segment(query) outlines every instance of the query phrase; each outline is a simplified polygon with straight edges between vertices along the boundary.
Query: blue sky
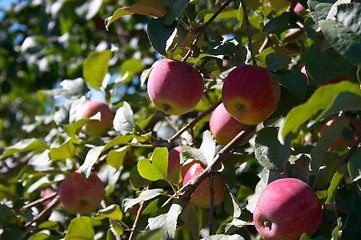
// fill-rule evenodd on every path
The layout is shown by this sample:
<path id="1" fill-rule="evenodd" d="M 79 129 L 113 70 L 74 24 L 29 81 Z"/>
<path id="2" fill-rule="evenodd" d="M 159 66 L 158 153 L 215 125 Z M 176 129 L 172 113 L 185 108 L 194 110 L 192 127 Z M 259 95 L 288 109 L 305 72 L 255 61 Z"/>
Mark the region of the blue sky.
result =
<path id="1" fill-rule="evenodd" d="M 7 7 L 12 6 L 10 5 L 18 0 L 0 0 L 0 8 L 9 8 Z"/>

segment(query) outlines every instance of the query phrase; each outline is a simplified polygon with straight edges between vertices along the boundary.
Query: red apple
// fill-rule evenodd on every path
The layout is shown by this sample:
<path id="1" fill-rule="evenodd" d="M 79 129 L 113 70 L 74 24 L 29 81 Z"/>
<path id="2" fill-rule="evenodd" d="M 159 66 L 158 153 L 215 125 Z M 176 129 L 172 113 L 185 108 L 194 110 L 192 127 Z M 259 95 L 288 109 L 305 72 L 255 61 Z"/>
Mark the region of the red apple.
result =
<path id="1" fill-rule="evenodd" d="M 168 175 L 172 173 L 176 170 L 180 168 L 180 156 L 181 152 L 185 152 L 178 146 L 169 151 L 168 162 L 168 170 L 167 168 Z"/>
<path id="2" fill-rule="evenodd" d="M 112 112 L 107 104 L 98 100 L 89 100 L 82 105 L 82 118 L 91 118 L 97 114 L 100 114 L 99 119 L 92 119 L 87 122 L 83 127 L 83 131 L 87 134 L 93 136 L 102 136 L 104 135 L 112 128 L 113 124 L 113 116 L 114 118 L 113 112 Z"/>
<path id="3" fill-rule="evenodd" d="M 203 94 L 204 86 L 203 79 L 197 69 L 191 66 L 186 63 L 170 59 L 163 59 L 156 63 L 149 76 L 147 89 L 150 99 L 156 107 L 167 114 L 182 115 L 192 110 L 199 102 Z"/>
<path id="4" fill-rule="evenodd" d="M 305 233 L 310 236 L 314 234 L 321 224 L 322 218 L 322 205 L 311 187 L 301 180 L 294 178 L 283 178 L 272 182 L 262 191 L 255 208 L 253 215 L 253 219 L 256 228 L 261 237 L 265 240 L 299 240 L 302 234 Z"/>
<path id="5" fill-rule="evenodd" d="M 244 124 L 243 124 L 238 121 L 231 116 L 225 108 L 223 102 L 211 113 L 209 124 L 210 130 L 217 143 L 221 145 L 226 145 L 236 136 L 242 131 L 243 131 L 249 126 Z M 243 144 L 247 142 L 251 139 L 255 132 L 252 132 L 240 143 Z"/>
<path id="6" fill-rule="evenodd" d="M 278 82 L 273 78 L 271 76 L 266 69 L 258 66 L 245 65 L 233 69 L 225 79 L 222 91 L 222 98 L 225 107 L 230 114 L 241 123 L 249 125 L 254 125 L 263 121 L 274 112 L 278 104 L 280 97 L 280 87 Z"/>
<path id="7" fill-rule="evenodd" d="M 330 150 L 340 150 L 352 147 L 357 138 L 357 137 L 361 135 L 361 122 L 359 119 L 343 116 L 338 116 L 326 122 L 326 123 L 322 128 L 320 132 L 320 136 L 322 136 L 333 126 L 338 122 L 342 120 L 346 120 L 346 122 L 344 128 L 348 131 L 349 135 L 345 139 L 345 136 L 341 133 L 336 139 L 335 138 L 333 143 L 330 147 Z"/>
<path id="8" fill-rule="evenodd" d="M 296 15 L 300 15 L 300 14 L 304 9 L 305 11 L 305 9 L 302 4 L 301 5 L 298 1 L 294 7 L 293 11 L 294 11 Z"/>
<path id="9" fill-rule="evenodd" d="M 194 191 L 191 196 L 190 202 L 195 205 L 201 208 L 210 208 L 210 188 L 209 179 L 208 177 L 202 181 Z M 213 181 L 214 202 L 214 206 L 221 204 L 224 200 L 224 195 L 227 189 L 225 183 L 221 177 L 215 173 Z M 183 180 L 183 186 L 185 185 L 198 175 L 205 169 L 203 165 L 199 162 L 195 160 L 195 163 L 191 165 L 185 174 Z"/>
<path id="10" fill-rule="evenodd" d="M 89 213 L 94 211 L 98 208 L 101 201 L 104 197 L 105 193 L 104 186 L 100 179 L 95 173 L 91 173 L 88 179 L 86 181 L 80 171 L 76 171 L 67 176 L 61 183 L 58 192 L 61 205 L 68 211 L 74 213 L 81 213 L 79 214 Z"/>

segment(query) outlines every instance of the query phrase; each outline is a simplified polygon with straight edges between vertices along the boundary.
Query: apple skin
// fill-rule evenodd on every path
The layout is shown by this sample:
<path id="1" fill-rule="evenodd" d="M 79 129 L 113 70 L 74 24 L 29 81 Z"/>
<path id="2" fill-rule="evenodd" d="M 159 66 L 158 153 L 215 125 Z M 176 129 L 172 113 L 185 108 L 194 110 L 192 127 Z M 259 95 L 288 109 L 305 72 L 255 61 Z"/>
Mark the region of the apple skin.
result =
<path id="1" fill-rule="evenodd" d="M 191 195 L 190 202 L 191 203 L 201 208 L 210 208 L 210 202 L 209 179 L 207 176 L 200 184 Z M 224 200 L 224 195 L 227 189 L 225 183 L 221 177 L 215 173 L 213 181 L 214 202 L 214 206 L 221 204 Z M 189 168 L 186 172 L 183 178 L 183 186 L 185 185 L 198 175 L 205 169 L 203 165 L 198 161 L 194 161 L 196 162 L 189 167 Z"/>
<path id="2" fill-rule="evenodd" d="M 293 9 L 293 11 L 294 11 L 296 15 L 300 15 L 301 12 L 305 10 L 305 9 L 302 4 L 301 4 L 298 2 L 297 2 Z"/>
<path id="3" fill-rule="evenodd" d="M 262 191 L 255 208 L 253 215 L 253 219 L 256 228 L 261 237 L 265 240 L 299 240 L 302 234 L 305 233 L 309 236 L 312 236 L 318 229 L 322 221 L 322 217 L 323 213 L 321 204 L 319 200 L 311 187 L 301 180 L 294 178 L 283 178 L 272 182 Z"/>
<path id="4" fill-rule="evenodd" d="M 147 91 L 150 99 L 157 108 L 167 114 L 180 115 L 184 114 L 192 110 L 198 103 L 202 97 L 204 89 L 204 84 L 203 79 L 197 69 L 191 66 L 186 63 L 170 59 L 162 59 L 155 64 L 149 76 L 147 87 Z"/>
<path id="5" fill-rule="evenodd" d="M 168 170 L 167 168 L 168 175 L 172 174 L 174 171 L 180 168 L 180 154 L 185 151 L 183 150 L 178 146 L 169 151 L 168 160 Z"/>
<path id="6" fill-rule="evenodd" d="M 84 118 L 90 118 L 95 115 L 99 113 L 100 113 L 100 120 L 96 119 L 92 119 L 85 123 L 82 129 L 87 135 L 94 136 L 102 136 L 104 135 L 112 128 L 114 115 L 107 104 L 98 100 L 89 100 L 82 105 L 82 113 L 81 117 Z"/>
<path id="7" fill-rule="evenodd" d="M 359 119 L 343 116 L 338 116 L 326 122 L 326 124 L 321 128 L 320 132 L 320 136 L 322 136 L 333 126 L 338 122 L 344 119 L 346 119 L 345 127 L 346 126 L 352 127 L 353 131 L 353 136 L 349 139 L 345 139 L 345 138 L 342 133 L 335 139 L 329 150 L 333 151 L 336 150 L 340 150 L 352 147 L 357 138 L 357 136 L 361 136 L 361 122 Z"/>
<path id="8" fill-rule="evenodd" d="M 249 126 L 244 124 L 243 124 L 238 121 L 231 116 L 225 108 L 222 102 L 212 113 L 210 117 L 209 124 L 210 130 L 217 143 L 221 145 L 225 145 L 227 144 L 242 131 L 243 131 Z M 247 143 L 251 139 L 255 132 L 255 131 L 247 136 L 240 144 L 241 145 Z"/>
<path id="9" fill-rule="evenodd" d="M 105 193 L 104 186 L 100 179 L 95 173 L 91 173 L 88 179 L 86 181 L 79 171 L 75 171 L 66 177 L 61 183 L 58 190 L 59 198 L 60 202 L 64 209 L 70 212 L 83 214 L 93 212 L 98 208 L 101 201 L 104 197 Z"/>
<path id="10" fill-rule="evenodd" d="M 222 91 L 222 97 L 225 108 L 235 119 L 244 124 L 249 125 L 255 125 L 263 121 L 274 112 L 277 107 L 280 97 L 281 90 L 278 82 L 273 78 L 271 76 L 266 69 L 258 66 L 244 65 L 233 69 L 225 79 Z"/>

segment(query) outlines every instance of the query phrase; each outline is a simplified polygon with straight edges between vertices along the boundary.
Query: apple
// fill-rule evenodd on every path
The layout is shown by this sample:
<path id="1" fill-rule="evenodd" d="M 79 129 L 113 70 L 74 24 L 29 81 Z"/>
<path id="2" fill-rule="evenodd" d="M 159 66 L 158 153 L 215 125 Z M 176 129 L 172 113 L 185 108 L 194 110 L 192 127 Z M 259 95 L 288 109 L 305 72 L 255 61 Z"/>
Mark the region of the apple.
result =
<path id="1" fill-rule="evenodd" d="M 168 162 L 168 170 L 167 168 L 168 175 L 172 174 L 174 171 L 180 168 L 180 163 L 181 161 L 180 156 L 181 152 L 185 152 L 178 146 L 169 151 Z"/>
<path id="2" fill-rule="evenodd" d="M 95 173 L 90 173 L 88 180 L 84 179 L 83 175 L 79 171 L 75 171 L 66 177 L 61 183 L 58 190 L 59 198 L 60 202 L 64 209 L 70 212 L 83 214 L 93 212 L 98 208 L 101 201 L 104 197 L 105 193 L 104 186 L 100 179 Z"/>
<path id="3" fill-rule="evenodd" d="M 195 190 L 191 195 L 190 202 L 191 203 L 201 208 L 210 208 L 210 189 L 209 178 L 207 177 L 199 184 Z M 227 189 L 225 183 L 221 177 L 216 173 L 214 173 L 213 186 L 214 206 L 221 204 L 224 200 L 224 195 Z M 186 172 L 183 178 L 183 186 L 185 185 L 202 172 L 205 168 L 201 162 L 195 161 L 189 168 Z"/>
<path id="4" fill-rule="evenodd" d="M 225 145 L 227 144 L 242 131 L 243 131 L 249 126 L 244 124 L 243 124 L 238 121 L 231 116 L 225 108 L 222 102 L 211 114 L 210 118 L 209 123 L 210 130 L 217 143 L 221 145 Z M 247 142 L 251 139 L 255 132 L 251 132 L 241 143 L 241 145 Z"/>
<path id="5" fill-rule="evenodd" d="M 326 123 L 322 128 L 320 132 L 320 136 L 322 136 L 333 126 L 337 123 L 342 120 L 346 120 L 346 122 L 344 126 L 344 130 L 346 131 L 347 135 L 345 136 L 341 133 L 334 141 L 330 147 L 330 150 L 341 150 L 343 149 L 352 147 L 358 136 L 361 136 L 361 122 L 359 119 L 343 116 L 338 116 L 334 118 L 326 122 Z"/>
<path id="6" fill-rule="evenodd" d="M 167 114 L 180 115 L 184 114 L 192 110 L 198 103 L 202 97 L 204 89 L 204 84 L 203 79 L 197 69 L 184 62 L 170 59 L 162 59 L 155 64 L 149 76 L 147 87 L 147 91 L 150 99 L 157 108 Z"/>
<path id="7" fill-rule="evenodd" d="M 319 200 L 311 187 L 301 180 L 294 178 L 283 178 L 271 182 L 261 193 L 253 213 L 253 219 L 256 228 L 261 237 L 265 240 L 273 240 L 277 239 L 284 240 L 299 240 L 302 234 L 305 233 L 309 236 L 313 235 L 319 227 L 322 221 L 322 217 L 323 213 L 321 204 Z"/>
<path id="8" fill-rule="evenodd" d="M 104 135 L 112 128 L 114 115 L 107 104 L 101 101 L 97 100 L 89 100 L 84 103 L 81 107 L 82 112 L 81 117 L 84 118 L 91 118 L 97 115 L 97 114 L 101 114 L 100 115 L 98 119 L 92 119 L 85 123 L 83 127 L 83 131 L 87 134 L 91 136 L 102 136 Z"/>
<path id="9" fill-rule="evenodd" d="M 301 12 L 305 10 L 305 9 L 302 4 L 301 4 L 298 2 L 297 2 L 293 9 L 293 11 L 294 11 L 296 15 L 300 15 Z"/>
<path id="10" fill-rule="evenodd" d="M 240 66 L 232 70 L 225 79 L 222 91 L 222 95 L 223 103 L 226 109 L 235 119 L 244 124 L 249 125 L 255 125 L 263 121 L 274 112 L 280 99 L 280 93 L 281 93 L 279 84 L 269 73 L 266 69 L 258 66 L 244 65 L 245 66 Z"/>

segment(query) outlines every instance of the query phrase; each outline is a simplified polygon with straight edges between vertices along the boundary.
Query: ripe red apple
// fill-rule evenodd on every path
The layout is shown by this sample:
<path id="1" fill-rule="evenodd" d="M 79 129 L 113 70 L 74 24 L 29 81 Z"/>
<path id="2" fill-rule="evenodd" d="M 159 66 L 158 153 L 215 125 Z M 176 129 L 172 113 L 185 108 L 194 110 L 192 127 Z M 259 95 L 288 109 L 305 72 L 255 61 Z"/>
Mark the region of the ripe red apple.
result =
<path id="1" fill-rule="evenodd" d="M 322 205 L 311 187 L 301 180 L 294 178 L 283 178 L 272 182 L 262 191 L 255 208 L 253 215 L 253 219 L 256 228 L 261 237 L 265 240 L 273 240 L 277 239 L 284 240 L 299 240 L 302 234 L 305 233 L 310 236 L 314 234 L 321 224 L 322 218 Z"/>
<path id="2" fill-rule="evenodd" d="M 114 115 L 107 104 L 98 100 L 89 100 L 82 105 L 82 118 L 90 118 L 96 115 L 96 114 L 100 114 L 100 118 L 98 119 L 92 119 L 85 123 L 83 127 L 83 131 L 87 134 L 93 136 L 102 136 L 104 135 L 112 128 Z"/>
<path id="3" fill-rule="evenodd" d="M 298 2 L 297 2 L 293 9 L 293 11 L 294 11 L 296 15 L 300 15 L 301 11 L 305 10 L 305 9 L 302 4 L 301 4 Z"/>
<path id="4" fill-rule="evenodd" d="M 147 89 L 150 99 L 158 109 L 168 114 L 181 115 L 191 111 L 199 102 L 203 94 L 204 86 L 203 79 L 197 69 L 191 66 L 186 63 L 170 59 L 163 59 L 156 63 L 149 76 Z"/>
<path id="5" fill-rule="evenodd" d="M 346 122 L 344 126 L 344 128 L 347 132 L 349 136 L 345 136 L 341 133 L 336 139 L 335 138 L 333 143 L 330 147 L 330 150 L 341 150 L 343 149 L 352 147 L 358 136 L 361 136 L 361 122 L 359 119 L 343 116 L 338 116 L 326 122 L 326 123 L 322 128 L 320 132 L 320 136 L 322 136 L 333 126 L 338 122 L 342 120 L 346 120 Z"/>
<path id="6" fill-rule="evenodd" d="M 209 124 L 210 130 L 217 143 L 221 145 L 225 145 L 229 143 L 235 136 L 246 129 L 248 125 L 243 124 L 238 121 L 231 116 L 225 108 L 222 102 L 212 113 L 210 117 Z M 247 142 L 251 139 L 255 132 L 251 132 L 241 143 L 241 145 Z"/>
<path id="7" fill-rule="evenodd" d="M 168 170 L 167 168 L 168 175 L 172 174 L 174 171 L 180 168 L 180 156 L 181 152 L 185 152 L 178 146 L 169 151 L 168 162 Z"/>
<path id="8" fill-rule="evenodd" d="M 263 121 L 274 112 L 278 104 L 280 97 L 280 87 L 278 82 L 273 78 L 271 76 L 266 69 L 258 66 L 245 65 L 233 69 L 225 79 L 222 91 L 222 98 L 225 107 L 230 114 L 241 123 L 249 125 L 254 125 Z"/>
<path id="9" fill-rule="evenodd" d="M 104 186 L 99 177 L 95 173 L 91 173 L 88 179 L 86 181 L 80 171 L 76 171 L 67 176 L 61 183 L 58 190 L 59 198 L 61 205 L 68 211 L 74 213 L 89 213 L 94 211 L 98 208 L 101 201 L 104 197 L 105 193 Z"/>
<path id="10" fill-rule="evenodd" d="M 201 208 L 210 208 L 210 191 L 209 178 L 207 177 L 200 183 L 191 196 L 190 202 L 195 205 Z M 225 183 L 221 177 L 215 173 L 213 181 L 214 202 L 214 206 L 221 204 L 224 200 L 224 195 L 227 189 Z M 205 169 L 203 165 L 199 162 L 195 160 L 195 163 L 191 165 L 185 174 L 183 180 L 183 186 L 185 185 L 198 175 Z"/>

